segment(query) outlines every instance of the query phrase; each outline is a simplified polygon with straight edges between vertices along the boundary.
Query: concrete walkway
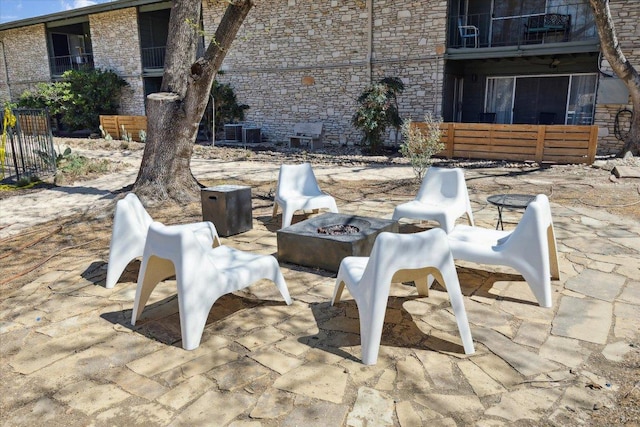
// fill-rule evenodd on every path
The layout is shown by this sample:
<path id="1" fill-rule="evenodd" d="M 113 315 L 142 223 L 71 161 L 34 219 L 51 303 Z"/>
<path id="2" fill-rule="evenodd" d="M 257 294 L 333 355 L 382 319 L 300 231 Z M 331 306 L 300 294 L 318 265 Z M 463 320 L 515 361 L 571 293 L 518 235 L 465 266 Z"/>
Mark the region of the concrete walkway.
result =
<path id="1" fill-rule="evenodd" d="M 539 307 L 522 277 L 507 268 L 458 263 L 458 271 L 477 353 L 465 357 L 445 290 L 437 284 L 426 299 L 418 297 L 413 286 L 394 284 L 388 306 L 378 364 L 370 366 L 361 365 L 357 308 L 346 291 L 340 304 L 329 306 L 336 275 L 285 264 L 281 267 L 295 304 L 286 307 L 272 283 L 262 281 L 242 292 L 220 298 L 212 310 L 199 349 L 182 351 L 174 280 L 165 281 L 156 288 L 139 323 L 133 328 L 130 323 L 138 263 L 133 263 L 113 290 L 104 289 L 106 259 L 64 260 L 0 302 L 0 339 L 2 343 L 1 404 L 3 425 L 85 425 L 345 426 L 508 426 L 526 419 L 532 424 L 573 425 L 589 421 L 595 409 L 613 406 L 618 384 L 601 373 L 594 361 L 618 365 L 629 351 L 637 351 L 640 310 L 640 224 L 592 210 L 551 205 L 558 241 L 562 280 L 553 282 L 554 306 L 550 310 Z M 111 192 L 134 182 L 138 160 L 131 158 L 131 170 L 67 188 L 59 188 L 1 201 L 0 218 L 0 238 L 45 221 L 80 211 L 103 209 L 114 197 Z M 276 183 L 278 164 L 194 160 L 193 169 L 198 179 L 240 177 Z M 222 240 L 227 245 L 263 253 L 276 253 L 276 235 L 257 219 L 270 215 L 270 207 L 254 210 L 253 230 Z M 337 181 L 412 177 L 411 168 L 317 168 L 313 168 L 321 181 L 326 175 Z M 382 198 L 339 206 L 342 212 L 388 218 L 400 200 Z M 476 223 L 489 227 L 495 225 L 496 209 L 477 209 Z M 472 194 L 474 206 L 483 206 L 486 194 Z"/>

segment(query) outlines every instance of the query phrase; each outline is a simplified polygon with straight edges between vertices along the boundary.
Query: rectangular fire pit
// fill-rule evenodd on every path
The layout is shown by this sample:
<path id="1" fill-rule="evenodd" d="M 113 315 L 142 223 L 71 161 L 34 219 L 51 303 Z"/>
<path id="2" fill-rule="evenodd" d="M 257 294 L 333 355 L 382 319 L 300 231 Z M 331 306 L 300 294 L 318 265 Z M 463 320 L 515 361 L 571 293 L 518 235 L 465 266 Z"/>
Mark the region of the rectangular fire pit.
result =
<path id="1" fill-rule="evenodd" d="M 398 232 L 398 221 L 336 213 L 326 213 L 319 216 L 308 219 L 277 231 L 278 261 L 310 267 L 319 268 L 337 273 L 341 260 L 347 256 L 369 256 L 378 233 L 385 231 Z M 330 234 L 343 230 L 352 232 L 349 234 Z M 323 234 L 318 231 L 325 228 L 329 234 Z"/>

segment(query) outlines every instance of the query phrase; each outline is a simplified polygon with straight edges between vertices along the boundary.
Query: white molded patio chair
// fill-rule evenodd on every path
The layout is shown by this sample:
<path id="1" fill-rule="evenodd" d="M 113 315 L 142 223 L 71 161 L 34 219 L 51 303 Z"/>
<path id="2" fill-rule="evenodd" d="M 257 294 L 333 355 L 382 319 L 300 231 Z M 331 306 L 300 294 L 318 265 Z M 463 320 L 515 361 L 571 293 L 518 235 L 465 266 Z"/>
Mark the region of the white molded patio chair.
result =
<path id="1" fill-rule="evenodd" d="M 395 208 L 392 219 L 397 220 L 404 218 L 423 220 L 432 220 L 437 221 L 442 229 L 449 233 L 454 228 L 456 219 L 466 214 L 470 225 L 474 226 L 473 216 L 463 171 L 459 168 L 447 168 L 429 167 L 417 195 L 414 200 L 400 205 Z"/>
<path id="2" fill-rule="evenodd" d="M 185 350 L 193 350 L 199 346 L 208 315 L 215 301 L 223 295 L 245 288 L 261 279 L 268 279 L 274 282 L 287 304 L 291 304 L 291 299 L 276 258 L 270 255 L 259 255 L 231 248 L 223 245 L 213 248 L 194 230 L 179 226 L 166 226 L 158 222 L 153 222 L 149 228 L 138 280 L 131 321 L 133 326 L 140 316 L 152 292 L 159 282 L 172 276 L 176 277 L 182 345 Z"/>
<path id="3" fill-rule="evenodd" d="M 345 285 L 357 304 L 360 322 L 362 362 L 367 365 L 376 364 L 378 355 L 386 308 L 392 282 L 406 281 L 411 274 L 418 275 L 415 281 L 419 295 L 428 295 L 427 277 L 431 275 L 447 288 L 466 355 L 475 352 L 455 266 L 444 231 L 436 228 L 414 234 L 380 233 L 376 239 L 370 257 L 360 257 L 348 256 L 342 260 L 338 273 L 332 301 L 332 306 L 339 301 Z"/>
<path id="4" fill-rule="evenodd" d="M 115 211 L 108 263 L 107 267 L 106 288 L 110 289 L 114 287 L 128 264 L 137 257 L 142 257 L 148 229 L 153 220 L 144 207 L 137 196 L 133 193 L 129 193 L 122 199 L 117 202 Z M 214 225 L 209 222 L 200 222 L 180 226 L 191 228 L 203 234 L 202 238 L 209 240 L 212 244 L 219 245 L 220 241 Z"/>
<path id="5" fill-rule="evenodd" d="M 279 206 L 282 208 L 282 228 L 288 227 L 291 223 L 295 210 L 316 210 L 320 208 L 328 208 L 330 212 L 337 213 L 338 211 L 335 199 L 331 196 L 321 191 L 319 187 L 311 166 L 308 162 L 297 165 L 281 165 L 274 202 L 273 212 L 272 216 L 275 217 Z"/>
<path id="6" fill-rule="evenodd" d="M 514 230 L 506 231 L 459 225 L 448 235 L 449 242 L 454 259 L 462 260 L 485 264 L 503 265 L 511 267 L 518 271 L 525 279 L 541 307 L 552 307 L 551 288 L 550 279 L 559 280 L 559 272 L 556 241 L 548 198 L 545 194 L 540 194 L 528 205 L 522 218 Z"/>

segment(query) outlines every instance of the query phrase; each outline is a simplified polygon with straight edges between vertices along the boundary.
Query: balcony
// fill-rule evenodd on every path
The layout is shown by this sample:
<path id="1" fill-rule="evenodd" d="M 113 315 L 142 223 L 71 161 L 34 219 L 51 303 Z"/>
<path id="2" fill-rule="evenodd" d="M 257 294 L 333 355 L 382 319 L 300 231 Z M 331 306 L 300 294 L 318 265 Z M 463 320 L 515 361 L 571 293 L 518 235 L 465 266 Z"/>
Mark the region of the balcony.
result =
<path id="1" fill-rule="evenodd" d="M 90 69 L 94 68 L 93 53 L 85 53 L 81 54 L 58 56 L 54 56 L 50 58 L 50 62 L 51 72 L 54 77 L 60 77 L 65 72 L 69 70 Z"/>
<path id="2" fill-rule="evenodd" d="M 592 12 L 589 5 L 585 2 L 553 6 L 547 6 L 545 10 L 541 10 L 531 13 L 506 16 L 498 16 L 492 12 L 450 16 L 449 27 L 448 53 L 452 55 L 473 51 L 486 55 L 487 51 L 529 50 L 537 52 L 543 50 L 564 45 L 576 47 L 582 45 L 592 46 L 598 42 L 597 31 Z"/>
<path id="3" fill-rule="evenodd" d="M 145 47 L 141 48 L 141 52 L 142 64 L 144 70 L 164 69 L 165 58 L 166 46 L 158 46 L 156 47 Z"/>
<path id="4" fill-rule="evenodd" d="M 163 70 L 165 62 L 166 46 L 159 46 L 155 47 L 141 47 L 141 56 L 142 66 L 145 73 L 152 75 Z M 195 56 L 199 57 L 204 54 L 204 48 L 202 40 L 200 38 Z"/>

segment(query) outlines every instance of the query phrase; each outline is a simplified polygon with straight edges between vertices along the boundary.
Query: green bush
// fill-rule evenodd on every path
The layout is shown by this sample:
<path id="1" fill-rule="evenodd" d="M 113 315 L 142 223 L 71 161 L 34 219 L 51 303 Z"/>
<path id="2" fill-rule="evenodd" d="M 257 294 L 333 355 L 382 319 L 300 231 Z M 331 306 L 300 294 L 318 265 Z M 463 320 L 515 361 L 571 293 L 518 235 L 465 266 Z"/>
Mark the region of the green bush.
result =
<path id="1" fill-rule="evenodd" d="M 421 181 L 427 169 L 432 164 L 432 156 L 443 150 L 445 146 L 441 141 L 442 132 L 440 127 L 441 123 L 441 119 L 436 119 L 429 113 L 425 115 L 425 125 L 423 128 L 413 125 L 410 119 L 405 120 L 402 125 L 401 130 L 404 140 L 400 148 L 400 153 L 405 157 L 409 159 L 415 174 L 418 181 Z"/>
<path id="2" fill-rule="evenodd" d="M 27 91 L 22 94 L 18 103 L 20 107 L 35 108 L 48 108 L 51 115 L 59 117 L 64 126 L 69 130 L 89 129 L 94 131 L 99 128 L 99 115 L 117 114 L 118 104 L 122 87 L 129 85 L 114 72 L 109 70 L 105 71 L 97 69 L 91 70 L 69 70 L 62 75 L 62 81 L 50 83 L 42 83 L 38 84 L 34 93 Z"/>
<path id="3" fill-rule="evenodd" d="M 369 145 L 372 152 L 377 152 L 381 149 L 386 128 L 390 125 L 398 129 L 403 124 L 398 112 L 397 97 L 404 89 L 404 84 L 398 77 L 386 77 L 366 88 L 357 100 L 359 107 L 352 118 L 352 125 L 363 132 L 362 144 Z"/>
<path id="4" fill-rule="evenodd" d="M 234 89 L 228 84 L 222 84 L 215 80 L 211 90 L 211 94 L 214 100 L 215 110 L 215 127 L 217 131 L 223 130 L 224 124 L 235 123 L 233 122 L 243 121 L 245 117 L 245 110 L 251 108 L 245 104 L 238 104 Z"/>

